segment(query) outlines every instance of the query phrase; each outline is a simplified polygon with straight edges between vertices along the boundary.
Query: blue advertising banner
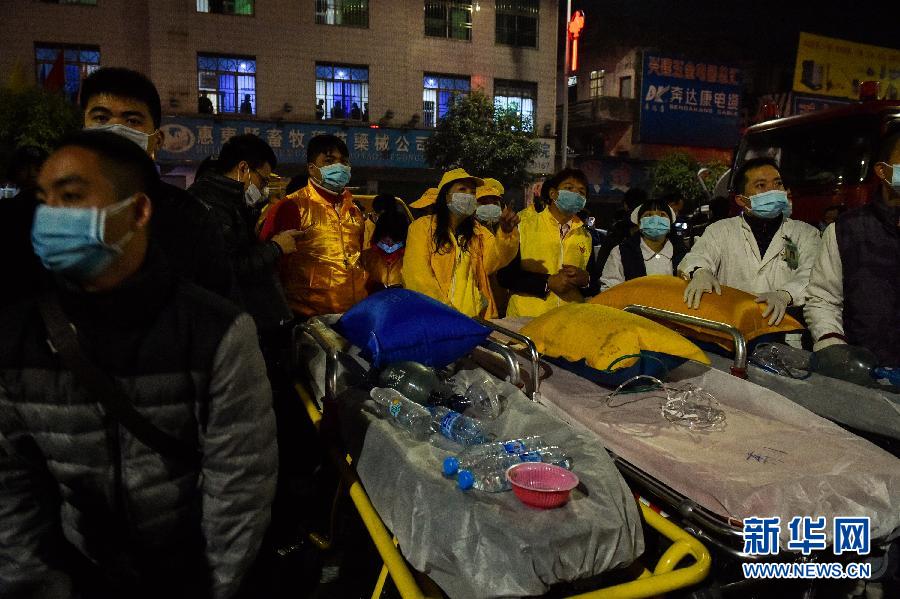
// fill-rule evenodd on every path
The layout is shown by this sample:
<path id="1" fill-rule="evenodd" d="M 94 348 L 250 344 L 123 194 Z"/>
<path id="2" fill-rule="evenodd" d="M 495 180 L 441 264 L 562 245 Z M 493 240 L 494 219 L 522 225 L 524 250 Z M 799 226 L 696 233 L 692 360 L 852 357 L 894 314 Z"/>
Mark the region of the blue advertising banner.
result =
<path id="1" fill-rule="evenodd" d="M 321 134 L 333 134 L 344 140 L 350 152 L 350 161 L 353 166 L 412 168 L 428 168 L 424 150 L 425 141 L 434 133 L 430 130 L 347 127 L 317 123 L 286 123 L 273 121 L 245 120 L 219 120 L 185 117 L 164 117 L 161 129 L 165 135 L 164 144 L 157 157 L 162 163 L 185 162 L 199 162 L 211 155 L 217 154 L 226 141 L 236 135 L 249 133 L 259 136 L 273 148 L 279 163 L 306 163 L 306 146 L 311 138 Z"/>
<path id="2" fill-rule="evenodd" d="M 653 143 L 723 148 L 733 147 L 739 139 L 739 116 L 741 93 L 741 73 L 739 69 L 723 65 L 682 60 L 647 52 L 644 55 L 639 134 L 641 143 Z"/>

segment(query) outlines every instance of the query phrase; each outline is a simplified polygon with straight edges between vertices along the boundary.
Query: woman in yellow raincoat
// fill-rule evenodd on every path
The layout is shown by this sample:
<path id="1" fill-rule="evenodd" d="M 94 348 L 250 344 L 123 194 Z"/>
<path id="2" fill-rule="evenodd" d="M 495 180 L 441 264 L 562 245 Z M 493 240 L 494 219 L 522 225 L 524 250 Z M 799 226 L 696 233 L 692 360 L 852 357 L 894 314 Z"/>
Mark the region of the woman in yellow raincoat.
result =
<path id="1" fill-rule="evenodd" d="M 433 214 L 419 218 L 409 228 L 402 271 L 403 283 L 406 288 L 430 296 L 455 308 L 466 315 L 493 318 L 497 317 L 497 309 L 488 276 L 510 262 L 518 251 L 518 215 L 508 209 L 503 212 L 496 235 L 477 222 L 474 216 L 477 205 L 475 190 L 485 182 L 460 168 L 445 172 L 439 185 Z"/>

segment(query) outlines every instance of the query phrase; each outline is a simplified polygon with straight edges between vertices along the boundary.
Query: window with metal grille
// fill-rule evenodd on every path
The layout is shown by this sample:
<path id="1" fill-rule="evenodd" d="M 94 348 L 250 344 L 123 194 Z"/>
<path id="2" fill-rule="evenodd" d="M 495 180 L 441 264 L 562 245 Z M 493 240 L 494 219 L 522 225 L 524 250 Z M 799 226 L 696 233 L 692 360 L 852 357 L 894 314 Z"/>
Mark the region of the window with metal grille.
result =
<path id="1" fill-rule="evenodd" d="M 601 70 L 597 71 L 591 71 L 590 76 L 590 95 L 591 99 L 600 98 L 603 94 L 603 90 L 605 74 L 605 70 Z"/>
<path id="2" fill-rule="evenodd" d="M 90 46 L 67 44 L 55 44 L 35 43 L 35 54 L 36 72 L 38 84 L 45 87 L 53 86 L 63 90 L 67 98 L 74 103 L 77 99 L 82 80 L 100 67 L 100 48 L 96 46 Z"/>
<path id="3" fill-rule="evenodd" d="M 322 24 L 355 27 L 368 27 L 369 21 L 369 0 L 316 0 L 316 24 Z"/>
<path id="4" fill-rule="evenodd" d="M 212 104 L 214 113 L 230 113 L 257 114 L 256 83 L 256 61 L 254 57 L 227 56 L 214 54 L 198 54 L 198 64 L 199 94 L 208 98 Z"/>
<path id="5" fill-rule="evenodd" d="M 496 0 L 496 43 L 513 46 L 537 48 L 537 42 L 540 0 Z"/>
<path id="6" fill-rule="evenodd" d="M 514 109 L 521 119 L 521 125 L 523 130 L 529 131 L 533 130 L 537 90 L 537 84 L 533 82 L 515 81 L 495 79 L 494 100 L 495 106 L 499 109 Z"/>
<path id="7" fill-rule="evenodd" d="M 457 75 L 433 74 L 426 73 L 424 77 L 423 92 L 423 107 L 424 123 L 426 127 L 435 127 L 439 120 L 445 116 L 454 102 L 459 98 L 469 94 L 471 86 L 469 77 Z"/>
<path id="8" fill-rule="evenodd" d="M 316 98 L 317 106 L 321 106 L 325 119 L 346 119 L 364 121 L 368 121 L 368 85 L 369 71 L 367 66 L 361 66 L 325 63 L 316 63 Z"/>
<path id="9" fill-rule="evenodd" d="M 473 3 L 455 0 L 425 0 L 425 36 L 440 37 L 467 41 L 471 41 Z"/>
<path id="10" fill-rule="evenodd" d="M 197 12 L 222 14 L 231 15 L 250 16 L 254 15 L 255 4 L 255 0 L 197 0 L 196 5 Z"/>

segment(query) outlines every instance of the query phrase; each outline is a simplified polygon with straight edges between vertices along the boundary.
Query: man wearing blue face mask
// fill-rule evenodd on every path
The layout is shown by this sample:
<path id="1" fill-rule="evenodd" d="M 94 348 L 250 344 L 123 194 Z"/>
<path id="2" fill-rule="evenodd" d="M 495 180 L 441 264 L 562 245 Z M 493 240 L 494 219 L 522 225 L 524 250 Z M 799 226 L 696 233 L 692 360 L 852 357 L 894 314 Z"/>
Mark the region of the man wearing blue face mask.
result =
<path id="1" fill-rule="evenodd" d="M 280 259 L 279 267 L 280 277 L 290 307 L 296 315 L 305 318 L 317 315 L 344 312 L 366 296 L 366 272 L 361 261 L 365 235 L 365 218 L 353 201 L 353 196 L 347 188 L 351 174 L 348 148 L 341 139 L 333 135 L 319 135 L 310 140 L 307 147 L 308 184 L 271 207 L 267 212 L 260 236 L 267 241 L 286 231 L 300 231 L 296 237 L 297 251 Z"/>
<path id="2" fill-rule="evenodd" d="M 900 130 L 894 130 L 883 139 L 873 168 L 879 184 L 874 196 L 868 205 L 841 214 L 824 232 L 821 249 L 812 271 L 804 314 L 815 342 L 813 350 L 820 351 L 833 345 L 848 344 L 865 347 L 874 352 L 883 366 L 900 366 Z"/>
<path id="3" fill-rule="evenodd" d="M 185 191 L 172 185 L 161 183 L 154 199 L 154 217 L 152 224 L 156 241 L 166 255 L 171 268 L 185 278 L 224 297 L 230 297 L 232 293 L 232 275 L 225 251 L 223 238 L 208 208 Z M 153 159 L 162 145 L 164 136 L 161 130 L 161 104 L 159 95 L 153 83 L 141 73 L 120 67 L 105 67 L 94 72 L 82 82 L 80 101 L 85 129 L 107 131 L 128 139 Z"/>
<path id="4" fill-rule="evenodd" d="M 746 161 L 735 174 L 736 203 L 744 212 L 740 215 L 710 224 L 677 268 L 688 282 L 683 299 L 692 309 L 698 309 L 704 292 L 721 294 L 720 285 L 727 285 L 757 295 L 756 302 L 767 304 L 763 312 L 770 325 L 779 325 L 789 306 L 802 306 L 810 273 L 820 242 L 818 231 L 811 225 L 785 217 L 789 201 L 777 164 L 767 157 Z"/>
<path id="5" fill-rule="evenodd" d="M 0 597 L 234 597 L 263 540 L 276 483 L 277 453 L 270 391 L 251 318 L 226 301 L 174 274 L 150 227 L 159 179 L 151 159 L 132 143 L 112 134 L 85 132 L 65 141 L 47 160 L 38 179 L 39 204 L 32 231 L 33 249 L 50 273 L 40 297 L 0 311 L 0 519 Z"/>
<path id="6" fill-rule="evenodd" d="M 552 201 L 541 213 L 528 208 L 521 212 L 519 252 L 512 262 L 498 272 L 498 282 L 511 293 L 507 311 L 507 316 L 538 316 L 554 308 L 570 303 L 578 303 L 600 291 L 597 277 L 590 274 L 594 272 L 593 239 L 576 214 L 585 208 L 589 182 L 582 171 L 575 169 L 563 169 L 544 185 L 549 185 L 548 197 Z"/>

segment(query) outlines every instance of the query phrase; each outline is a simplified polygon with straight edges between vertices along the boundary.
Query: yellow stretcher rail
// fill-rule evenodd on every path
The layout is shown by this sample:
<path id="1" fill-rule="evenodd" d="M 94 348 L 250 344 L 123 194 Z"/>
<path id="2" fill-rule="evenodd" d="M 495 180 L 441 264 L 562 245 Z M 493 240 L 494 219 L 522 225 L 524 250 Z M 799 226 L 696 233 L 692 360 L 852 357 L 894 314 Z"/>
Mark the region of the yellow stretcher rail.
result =
<path id="1" fill-rule="evenodd" d="M 707 548 L 694 537 L 667 519 L 639 502 L 645 523 L 673 543 L 663 554 L 652 572 L 646 569 L 636 580 L 573 596 L 568 599 L 635 599 L 653 597 L 696 584 L 705 579 L 711 567 L 711 557 Z M 349 459 L 342 457 L 334 447 L 328 447 L 328 452 L 339 471 L 343 483 L 383 562 L 383 567 L 372 595 L 373 599 L 379 597 L 389 574 L 403 599 L 428 599 L 441 597 L 439 589 L 426 576 L 420 583 L 398 549 L 396 540 L 384 524 L 367 495 L 355 471 L 349 463 Z M 318 429 L 323 415 L 306 387 L 298 382 L 295 388 L 313 425 Z M 676 567 L 689 555 L 695 562 L 682 568 Z"/>

